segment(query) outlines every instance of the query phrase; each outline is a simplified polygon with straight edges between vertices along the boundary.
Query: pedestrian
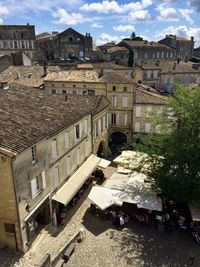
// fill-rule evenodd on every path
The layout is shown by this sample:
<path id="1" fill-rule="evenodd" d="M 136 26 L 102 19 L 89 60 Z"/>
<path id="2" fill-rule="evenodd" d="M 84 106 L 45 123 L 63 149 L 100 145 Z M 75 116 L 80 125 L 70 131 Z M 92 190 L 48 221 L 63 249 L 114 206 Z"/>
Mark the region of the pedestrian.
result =
<path id="1" fill-rule="evenodd" d="M 119 221 L 120 227 L 122 227 L 123 228 L 125 223 L 124 219 L 122 215 L 119 215 Z"/>
<path id="2" fill-rule="evenodd" d="M 194 256 L 191 256 L 189 259 L 187 266 L 193 266 L 194 264 Z"/>
<path id="3" fill-rule="evenodd" d="M 112 212 L 111 210 L 112 220 L 113 225 L 116 225 L 117 223 L 117 215 L 116 211 L 113 210 Z"/>

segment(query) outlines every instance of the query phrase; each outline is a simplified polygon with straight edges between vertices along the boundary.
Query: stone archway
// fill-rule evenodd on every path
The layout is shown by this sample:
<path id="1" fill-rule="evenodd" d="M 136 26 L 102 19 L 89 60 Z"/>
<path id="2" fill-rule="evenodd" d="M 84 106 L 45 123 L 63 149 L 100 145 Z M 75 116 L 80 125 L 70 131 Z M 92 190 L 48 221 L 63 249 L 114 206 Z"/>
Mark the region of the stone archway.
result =
<path id="1" fill-rule="evenodd" d="M 126 134 L 125 134 L 121 132 L 115 132 L 111 134 L 111 139 L 110 143 L 113 145 L 123 145 L 127 144 L 127 138 Z"/>

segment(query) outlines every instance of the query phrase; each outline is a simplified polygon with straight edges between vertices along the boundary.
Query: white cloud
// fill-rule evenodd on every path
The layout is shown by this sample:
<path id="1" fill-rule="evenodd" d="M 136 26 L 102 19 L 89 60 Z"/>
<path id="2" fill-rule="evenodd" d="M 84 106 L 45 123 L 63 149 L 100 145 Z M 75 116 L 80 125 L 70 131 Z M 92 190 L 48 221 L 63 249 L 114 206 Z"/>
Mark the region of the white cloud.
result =
<path id="1" fill-rule="evenodd" d="M 162 20 L 166 21 L 166 20 L 170 21 L 168 20 L 173 21 L 177 21 L 178 19 L 178 14 L 175 8 L 170 7 L 170 8 L 159 7 L 157 10 L 161 13 L 160 14 L 158 17 L 158 20 Z"/>
<path id="2" fill-rule="evenodd" d="M 102 33 L 97 41 L 96 40 L 97 45 L 105 44 L 105 43 L 109 42 L 113 42 L 117 43 L 121 41 L 123 39 L 127 37 L 128 36 L 112 36 L 106 33 Z"/>
<path id="3" fill-rule="evenodd" d="M 192 24 L 193 22 L 194 24 L 194 22 L 190 16 L 191 13 L 193 13 L 193 10 L 187 9 L 180 9 L 178 10 L 182 17 L 187 21 Z"/>
<path id="4" fill-rule="evenodd" d="M 101 1 L 103 2 L 94 2 L 89 4 L 87 3 L 83 5 L 80 9 L 84 11 L 92 12 L 94 11 L 100 13 L 111 13 L 109 12 L 118 13 L 125 13 L 131 10 L 134 11 L 140 10 L 148 7 L 149 6 L 153 4 L 152 0 L 144 0 L 135 2 L 131 2 L 127 4 L 120 4 L 115 0 L 110 1 L 106 0 Z"/>
<path id="5" fill-rule="evenodd" d="M 135 31 L 135 29 L 133 25 L 117 25 L 119 26 L 115 26 L 112 28 L 116 31 L 121 32 L 131 32 Z"/>
<path id="6" fill-rule="evenodd" d="M 195 46 L 199 46 L 200 44 L 200 27 L 188 27 L 184 25 L 182 26 L 175 27 L 171 26 L 166 28 L 161 32 L 160 32 L 155 35 L 155 39 L 158 40 L 163 38 L 168 34 L 172 34 L 178 36 L 184 37 L 188 39 L 190 39 L 192 35 L 193 36 L 195 40 Z"/>
<path id="7" fill-rule="evenodd" d="M 151 19 L 151 16 L 148 10 L 138 10 L 140 11 L 131 12 L 129 13 L 128 20 L 129 22 L 134 21 L 146 21 Z"/>
<path id="8" fill-rule="evenodd" d="M 69 13 L 64 9 L 61 8 L 59 9 L 55 12 L 53 13 L 53 17 L 58 18 L 56 19 L 59 19 L 54 22 L 58 24 L 71 25 L 75 25 L 84 21 L 83 16 L 79 13 L 71 13 L 71 14 Z"/>
<path id="9" fill-rule="evenodd" d="M 90 26 L 93 28 L 103 28 L 103 26 L 99 23 L 94 23 Z"/>
<path id="10" fill-rule="evenodd" d="M 0 18 L 0 25 L 4 24 L 3 23 L 3 19 Z"/>
<path id="11" fill-rule="evenodd" d="M 196 11 L 199 12 L 200 12 L 200 1 L 198 0 L 189 0 L 190 5 L 195 8 Z"/>
<path id="12" fill-rule="evenodd" d="M 2 2 L 0 5 L 0 15 L 5 15 L 9 14 L 9 11 L 7 7 L 2 5 Z"/>

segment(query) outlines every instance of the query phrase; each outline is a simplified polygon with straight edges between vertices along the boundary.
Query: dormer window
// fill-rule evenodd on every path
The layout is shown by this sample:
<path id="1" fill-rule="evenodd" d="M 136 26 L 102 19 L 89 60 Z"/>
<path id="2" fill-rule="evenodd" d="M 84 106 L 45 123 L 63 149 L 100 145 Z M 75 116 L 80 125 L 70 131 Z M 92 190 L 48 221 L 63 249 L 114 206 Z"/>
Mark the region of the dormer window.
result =
<path id="1" fill-rule="evenodd" d="M 73 41 L 73 38 L 71 37 L 70 36 L 69 41 Z"/>

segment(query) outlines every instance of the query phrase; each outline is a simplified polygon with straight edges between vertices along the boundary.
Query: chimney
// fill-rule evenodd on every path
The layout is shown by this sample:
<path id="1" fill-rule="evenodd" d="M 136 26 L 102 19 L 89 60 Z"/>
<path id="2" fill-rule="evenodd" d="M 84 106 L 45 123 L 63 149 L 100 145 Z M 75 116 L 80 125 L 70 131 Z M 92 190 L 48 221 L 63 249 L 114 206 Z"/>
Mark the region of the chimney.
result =
<path id="1" fill-rule="evenodd" d="M 44 72 L 43 76 L 44 78 L 47 74 L 47 63 L 48 62 L 44 61 L 43 66 L 43 72 Z"/>
<path id="2" fill-rule="evenodd" d="M 176 62 L 174 62 L 173 69 L 174 71 L 176 68 Z"/>
<path id="3" fill-rule="evenodd" d="M 194 42 L 194 38 L 195 37 L 191 36 L 191 42 Z"/>

